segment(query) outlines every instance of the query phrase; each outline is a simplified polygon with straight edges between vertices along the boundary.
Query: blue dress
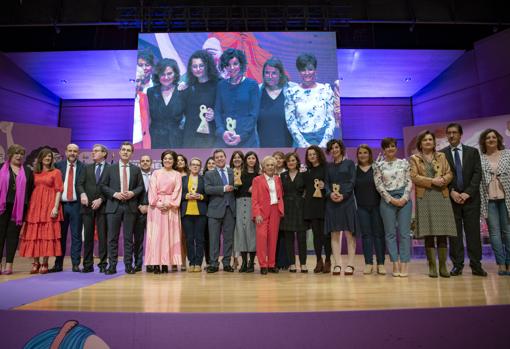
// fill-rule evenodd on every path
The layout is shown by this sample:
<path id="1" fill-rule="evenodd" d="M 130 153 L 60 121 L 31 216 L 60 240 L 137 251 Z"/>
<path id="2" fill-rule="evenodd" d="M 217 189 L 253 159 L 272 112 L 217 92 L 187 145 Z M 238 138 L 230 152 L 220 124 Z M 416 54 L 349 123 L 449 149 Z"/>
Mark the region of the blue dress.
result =
<path id="1" fill-rule="evenodd" d="M 237 85 L 230 84 L 226 79 L 219 82 L 216 96 L 215 111 L 216 133 L 216 147 L 222 147 L 249 148 L 260 146 L 257 130 L 257 120 L 259 112 L 260 98 L 260 92 L 257 82 L 249 78 L 246 78 Z M 236 126 L 235 131 L 241 138 L 241 142 L 234 146 L 230 146 L 225 143 L 223 139 L 224 132 L 227 131 L 226 118 L 232 118 L 236 120 Z"/>
<path id="2" fill-rule="evenodd" d="M 360 230 L 356 207 L 354 192 L 354 186 L 356 178 L 356 168 L 354 162 L 348 159 L 345 159 L 339 163 L 330 163 L 327 165 L 325 179 L 326 199 L 325 222 L 325 234 L 327 235 L 332 232 L 341 231 L 350 231 L 354 235 L 362 230 Z M 330 199 L 330 195 L 333 191 L 333 184 L 340 184 L 340 192 L 344 198 L 340 203 L 335 203 Z"/>

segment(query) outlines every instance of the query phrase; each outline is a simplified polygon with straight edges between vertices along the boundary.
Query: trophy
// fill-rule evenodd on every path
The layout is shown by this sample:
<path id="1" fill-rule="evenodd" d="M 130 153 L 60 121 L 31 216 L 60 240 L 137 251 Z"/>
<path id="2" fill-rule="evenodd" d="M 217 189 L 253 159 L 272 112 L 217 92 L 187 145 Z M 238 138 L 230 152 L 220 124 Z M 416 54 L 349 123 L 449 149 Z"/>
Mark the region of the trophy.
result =
<path id="1" fill-rule="evenodd" d="M 227 130 L 236 134 L 235 127 L 236 129 L 236 120 L 234 118 L 228 117 L 226 119 L 226 128 Z"/>
<path id="2" fill-rule="evenodd" d="M 341 194 L 340 192 L 340 188 L 341 188 L 340 184 L 334 183 L 332 185 L 332 190 L 335 194 L 339 195 Z"/>
<path id="3" fill-rule="evenodd" d="M 241 174 L 241 170 L 237 168 L 235 168 L 233 169 L 234 177 L 234 186 L 238 187 L 242 185 Z"/>
<path id="4" fill-rule="evenodd" d="M 195 195 L 197 190 L 197 183 L 192 183 L 190 190 L 190 193 L 193 195 Z"/>
<path id="5" fill-rule="evenodd" d="M 207 113 L 207 108 L 205 105 L 201 105 L 200 108 L 199 118 L 201 119 L 201 122 L 196 131 L 197 133 L 206 134 L 210 134 L 209 124 L 208 123 L 205 117 L 206 111 Z"/>
<path id="6" fill-rule="evenodd" d="M 322 198 L 321 185 L 321 181 L 318 179 L 314 179 L 314 184 L 315 190 L 313 194 L 313 197 L 320 198 Z"/>

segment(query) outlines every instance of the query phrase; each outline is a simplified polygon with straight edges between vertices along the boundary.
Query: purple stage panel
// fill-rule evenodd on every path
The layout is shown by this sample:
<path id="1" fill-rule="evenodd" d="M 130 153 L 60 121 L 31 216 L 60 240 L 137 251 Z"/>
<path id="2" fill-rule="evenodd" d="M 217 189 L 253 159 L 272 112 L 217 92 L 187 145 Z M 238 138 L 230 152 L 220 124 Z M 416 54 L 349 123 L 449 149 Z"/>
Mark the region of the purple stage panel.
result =
<path id="1" fill-rule="evenodd" d="M 0 311 L 0 327 L 9 330 L 2 338 L 2 348 L 19 348 L 31 338 L 42 331 L 59 326 L 69 320 L 76 320 L 82 325 L 90 328 L 112 348 L 244 348 L 390 348 L 394 349 L 425 348 L 501 348 L 508 340 L 507 322 L 510 311 L 510 305 L 423 309 L 361 311 L 292 313 L 110 313 L 23 311 Z"/>
<path id="2" fill-rule="evenodd" d="M 107 280 L 123 275 L 124 266 L 120 263 L 117 267 L 118 274 L 112 275 L 105 275 L 97 272 L 89 273 L 75 273 L 69 270 L 57 273 L 53 273 L 44 275 L 36 275 L 26 278 L 0 283 L 0 310 L 10 309 L 63 293 L 76 289 L 89 286 L 99 282 Z"/>

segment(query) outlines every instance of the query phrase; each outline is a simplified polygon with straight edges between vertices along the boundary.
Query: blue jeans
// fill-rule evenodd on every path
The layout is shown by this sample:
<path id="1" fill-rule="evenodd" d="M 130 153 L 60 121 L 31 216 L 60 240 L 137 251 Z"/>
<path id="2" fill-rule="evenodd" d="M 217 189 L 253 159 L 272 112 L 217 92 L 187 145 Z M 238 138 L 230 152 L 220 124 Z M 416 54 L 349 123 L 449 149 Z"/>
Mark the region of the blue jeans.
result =
<path id="1" fill-rule="evenodd" d="M 182 217 L 182 223 L 187 245 L 187 251 L 189 262 L 191 266 L 201 266 L 203 261 L 204 253 L 204 234 L 207 222 L 207 217 L 204 215 L 186 215 Z"/>
<path id="2" fill-rule="evenodd" d="M 497 265 L 510 265 L 510 227 L 507 208 L 504 199 L 499 200 L 489 200 L 488 209 L 488 219 L 487 219 L 490 241 L 494 253 Z"/>
<path id="3" fill-rule="evenodd" d="M 373 252 L 375 247 L 376 260 L 378 265 L 383 265 L 385 260 L 385 244 L 384 229 L 379 207 L 367 207 L 359 206 L 357 211 L 361 228 L 362 244 L 365 264 L 373 264 Z"/>
<path id="4" fill-rule="evenodd" d="M 391 262 L 399 262 L 399 251 L 400 253 L 400 262 L 406 263 L 410 261 L 410 249 L 411 235 L 410 228 L 412 213 L 412 201 L 410 200 L 402 207 L 397 207 L 388 203 L 383 199 L 381 199 L 380 207 L 380 211 L 384 226 L 386 242 Z M 404 189 L 403 188 L 388 192 L 393 198 L 399 198 L 403 195 Z M 397 226 L 398 224 L 399 238 L 399 243 L 397 244 Z"/>

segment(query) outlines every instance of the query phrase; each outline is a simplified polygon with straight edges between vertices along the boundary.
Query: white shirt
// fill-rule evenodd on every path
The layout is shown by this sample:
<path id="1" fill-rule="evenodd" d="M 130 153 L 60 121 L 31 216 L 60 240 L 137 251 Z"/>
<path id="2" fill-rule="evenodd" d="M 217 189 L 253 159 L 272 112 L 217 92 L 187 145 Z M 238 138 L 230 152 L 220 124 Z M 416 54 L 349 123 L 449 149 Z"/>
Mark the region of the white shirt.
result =
<path id="1" fill-rule="evenodd" d="M 68 177 L 70 167 L 70 163 L 71 162 L 67 161 L 66 171 L 65 175 L 64 188 L 61 201 L 64 202 L 68 202 L 67 197 Z M 76 201 L 77 199 L 76 187 L 77 169 L 77 162 L 75 161 L 73 165 L 73 193 L 73 197 L 72 201 Z"/>
<path id="2" fill-rule="evenodd" d="M 450 146 L 450 148 L 451 154 L 455 165 L 455 150 L 457 147 L 459 155 L 461 164 L 462 166 L 463 152 L 463 148 L 462 143 L 459 143 L 456 147 Z M 455 169 L 452 170 L 455 172 Z"/>
<path id="3" fill-rule="evenodd" d="M 148 191 L 149 187 L 150 175 L 151 177 L 151 172 L 147 172 L 141 171 L 142 173 L 144 183 L 145 191 Z"/>
<path id="4" fill-rule="evenodd" d="M 130 163 L 126 164 L 127 174 L 127 178 L 128 188 L 122 188 L 123 178 L 123 169 L 124 163 L 121 161 L 119 161 L 119 170 L 120 186 L 120 190 L 121 192 L 125 191 L 129 191 L 130 175 L 130 168 L 129 164 Z"/>
<path id="5" fill-rule="evenodd" d="M 264 175 L 264 176 L 268 184 L 270 197 L 270 204 L 273 205 L 278 203 L 277 193 L 276 190 L 276 186 L 275 182 L 274 177 L 270 177 L 265 174 Z"/>

